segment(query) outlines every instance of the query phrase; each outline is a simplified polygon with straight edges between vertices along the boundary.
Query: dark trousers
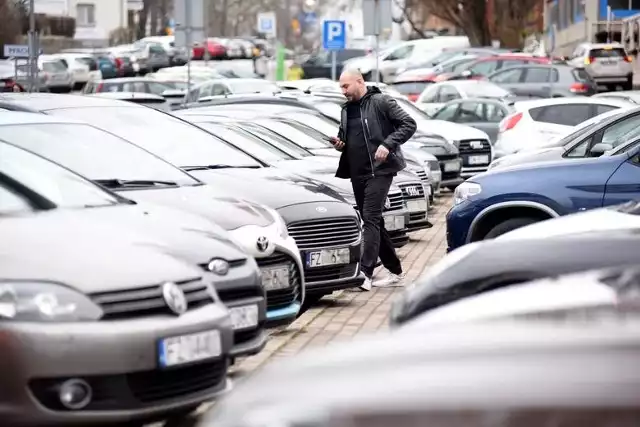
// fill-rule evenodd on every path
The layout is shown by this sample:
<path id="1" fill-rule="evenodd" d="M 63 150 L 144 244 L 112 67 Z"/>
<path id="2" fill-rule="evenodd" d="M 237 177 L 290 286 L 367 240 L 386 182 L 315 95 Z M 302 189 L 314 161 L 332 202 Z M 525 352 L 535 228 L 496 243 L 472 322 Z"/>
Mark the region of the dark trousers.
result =
<path id="1" fill-rule="evenodd" d="M 397 256 L 391 240 L 385 227 L 382 215 L 383 208 L 393 179 L 392 175 L 383 176 L 352 178 L 351 181 L 357 206 L 363 220 L 363 244 L 361 260 L 361 269 L 366 276 L 371 278 L 378 256 L 384 267 L 394 274 L 400 274 L 402 270 L 401 262 Z"/>

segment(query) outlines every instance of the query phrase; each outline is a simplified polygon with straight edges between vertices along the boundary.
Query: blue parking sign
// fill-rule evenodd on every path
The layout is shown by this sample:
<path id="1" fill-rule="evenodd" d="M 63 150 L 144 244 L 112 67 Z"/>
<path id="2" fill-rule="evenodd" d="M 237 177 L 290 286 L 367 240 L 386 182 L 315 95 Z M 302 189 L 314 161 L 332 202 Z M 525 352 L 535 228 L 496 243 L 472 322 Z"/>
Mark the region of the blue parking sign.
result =
<path id="1" fill-rule="evenodd" d="M 341 50 L 346 48 L 346 22 L 339 20 L 325 20 L 323 23 L 323 48 L 326 50 Z"/>

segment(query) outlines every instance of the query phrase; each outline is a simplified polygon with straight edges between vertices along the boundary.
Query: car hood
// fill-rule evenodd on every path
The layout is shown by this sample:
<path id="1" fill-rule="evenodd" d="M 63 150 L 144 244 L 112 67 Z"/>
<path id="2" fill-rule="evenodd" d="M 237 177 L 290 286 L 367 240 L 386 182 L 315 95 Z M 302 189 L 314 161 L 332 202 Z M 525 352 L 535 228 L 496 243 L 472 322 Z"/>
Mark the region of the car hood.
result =
<path id="1" fill-rule="evenodd" d="M 391 312 L 391 319 L 393 324 L 402 324 L 430 310 L 461 299 L 500 287 L 504 287 L 532 280 L 560 274 L 567 274 L 591 269 L 621 266 L 637 263 L 637 250 L 640 250 L 640 240 L 634 235 L 622 235 L 610 236 L 608 232 L 600 232 L 571 237 L 562 236 L 539 239 L 494 240 L 467 244 L 451 252 L 406 289 L 394 303 Z"/>
<path id="2" fill-rule="evenodd" d="M 358 69 L 362 74 L 366 74 L 372 70 L 375 66 L 376 61 L 376 57 L 373 55 L 368 55 L 368 56 L 352 58 L 348 60 L 343 63 L 343 69 Z"/>
<path id="3" fill-rule="evenodd" d="M 562 147 L 553 147 L 551 148 L 543 148 L 519 153 L 511 154 L 501 158 L 495 162 L 495 165 L 491 166 L 491 170 L 507 168 L 513 166 L 530 163 L 554 161 L 559 161 L 563 160 L 564 148 Z M 570 159 L 568 160 L 572 161 L 575 159 Z"/>
<path id="4" fill-rule="evenodd" d="M 419 120 L 418 129 L 422 132 L 435 134 L 443 137 L 450 141 L 458 141 L 468 139 L 484 139 L 489 140 L 487 133 L 473 127 L 456 123 L 440 120 L 426 120 L 424 122 Z"/>
<path id="5" fill-rule="evenodd" d="M 157 238 L 143 235 L 132 227 L 124 227 L 114 222 L 98 220 L 82 211 L 60 209 L 23 217 L 6 217 L 0 223 L 0 234 L 4 243 L 0 248 L 0 276 L 4 279 L 51 281 L 71 286 L 86 293 L 113 291 L 153 286 L 168 281 L 180 281 L 202 277 L 202 273 L 196 265 L 187 263 L 156 248 Z"/>
<path id="6" fill-rule="evenodd" d="M 540 222 L 517 229 L 498 237 L 496 240 L 542 239 L 546 238 L 586 233 L 606 231 L 613 231 L 635 229 L 640 229 L 640 216 L 636 214 L 632 214 L 618 211 L 611 208 L 601 208 L 560 217 Z"/>
<path id="7" fill-rule="evenodd" d="M 171 208 L 186 211 L 192 214 L 199 215 L 213 221 L 226 230 L 234 230 L 242 226 L 251 225 L 266 227 L 274 222 L 274 218 L 264 206 L 234 197 L 221 197 L 218 191 L 205 185 L 187 187 L 137 190 L 133 191 L 124 191 L 119 194 L 136 201 L 150 203 L 156 205 L 167 206 Z"/>
<path id="8" fill-rule="evenodd" d="M 268 168 L 253 169 L 235 168 L 207 171 L 196 171 L 190 172 L 199 179 L 207 183 L 222 196 L 237 197 L 253 200 L 275 209 L 279 209 L 288 206 L 305 203 L 341 201 L 340 195 L 320 182 L 282 169 L 267 167 Z"/>

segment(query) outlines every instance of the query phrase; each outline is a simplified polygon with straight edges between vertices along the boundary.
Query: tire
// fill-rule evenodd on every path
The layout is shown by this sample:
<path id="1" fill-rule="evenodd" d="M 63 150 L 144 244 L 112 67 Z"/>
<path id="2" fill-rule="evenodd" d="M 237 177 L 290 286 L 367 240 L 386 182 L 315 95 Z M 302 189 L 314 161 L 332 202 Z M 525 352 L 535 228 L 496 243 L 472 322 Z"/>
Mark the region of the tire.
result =
<path id="1" fill-rule="evenodd" d="M 502 235 L 513 230 L 535 223 L 539 222 L 539 219 L 527 217 L 522 217 L 518 218 L 509 219 L 496 225 L 484 236 L 483 240 L 492 239 Z"/>
<path id="2" fill-rule="evenodd" d="M 631 76 L 628 76 L 627 80 L 623 86 L 623 90 L 628 91 L 633 90 L 633 75 L 629 75 Z"/>

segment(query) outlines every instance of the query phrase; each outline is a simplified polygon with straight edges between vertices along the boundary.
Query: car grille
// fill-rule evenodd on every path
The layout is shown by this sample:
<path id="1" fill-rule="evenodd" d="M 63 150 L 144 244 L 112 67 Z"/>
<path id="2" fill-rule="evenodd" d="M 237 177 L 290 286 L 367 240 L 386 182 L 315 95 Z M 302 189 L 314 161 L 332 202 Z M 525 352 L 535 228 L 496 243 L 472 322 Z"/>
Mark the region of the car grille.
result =
<path id="1" fill-rule="evenodd" d="M 173 314 L 162 295 L 162 284 L 157 285 L 121 291 L 96 293 L 90 295 L 91 299 L 103 309 L 103 320 L 110 320 L 168 314 Z M 188 305 L 188 310 L 200 307 L 215 301 L 208 285 L 199 278 L 190 280 L 174 282 L 185 294 Z"/>
<path id="2" fill-rule="evenodd" d="M 82 410 L 86 411 L 97 410 L 121 410 L 138 408 L 144 405 L 191 394 L 210 390 L 223 389 L 227 364 L 226 358 L 213 361 L 164 370 L 157 369 L 126 374 L 86 376 L 82 378 L 92 387 L 92 401 Z M 58 385 L 69 378 L 48 378 L 30 380 L 29 387 L 33 394 L 42 405 L 53 410 L 66 410 L 60 403 L 58 395 Z"/>
<path id="3" fill-rule="evenodd" d="M 414 183 L 406 183 L 398 184 L 402 191 L 402 194 L 405 199 L 425 199 L 425 194 L 424 189 L 421 183 L 416 182 Z"/>
<path id="4" fill-rule="evenodd" d="M 488 164 L 491 160 L 491 146 L 489 141 L 480 139 L 474 140 L 460 140 L 458 148 L 461 156 L 463 160 L 463 166 L 482 166 Z M 484 155 L 488 156 L 488 162 L 481 164 L 470 164 L 469 160 L 469 156 L 477 156 L 475 155 L 484 156 Z"/>
<path id="5" fill-rule="evenodd" d="M 345 279 L 353 277 L 356 275 L 358 267 L 357 263 L 347 265 L 319 267 L 311 269 L 305 270 L 305 275 L 306 283 L 311 284 L 317 282 Z"/>
<path id="6" fill-rule="evenodd" d="M 404 203 L 403 196 L 401 191 L 394 192 L 389 192 L 387 196 L 389 203 L 385 203 L 385 207 L 384 211 L 402 210 L 404 207 Z"/>
<path id="7" fill-rule="evenodd" d="M 330 218 L 316 220 L 302 221 L 293 223 L 288 226 L 288 232 L 294 239 L 299 249 L 303 250 L 343 246 L 348 246 L 357 242 L 360 238 L 361 231 L 358 222 L 355 218 Z"/>
<path id="8" fill-rule="evenodd" d="M 299 299 L 301 288 L 301 274 L 294 260 L 289 256 L 281 252 L 275 252 L 271 255 L 264 258 L 257 258 L 256 260 L 259 267 L 289 266 L 291 286 L 285 289 L 271 290 L 267 291 L 267 310 L 275 310 L 287 307 Z"/>

